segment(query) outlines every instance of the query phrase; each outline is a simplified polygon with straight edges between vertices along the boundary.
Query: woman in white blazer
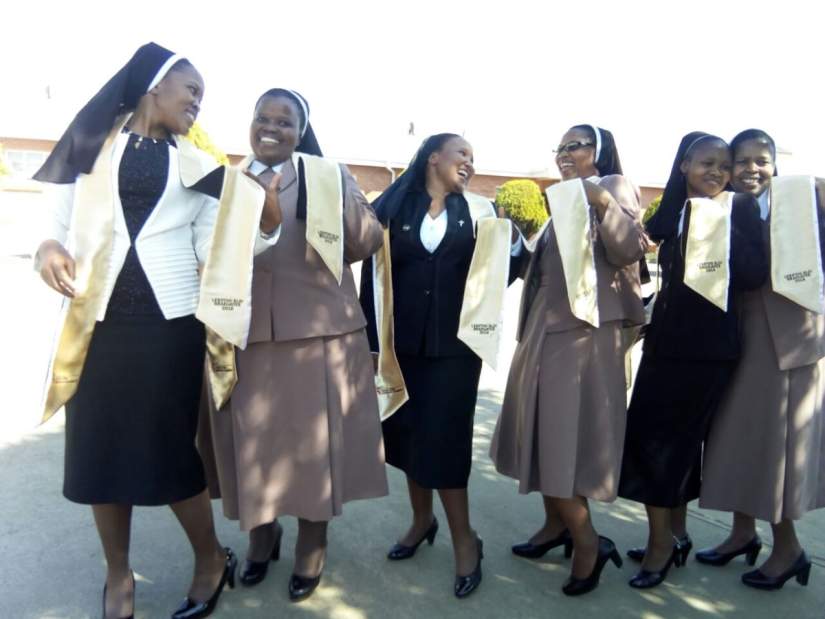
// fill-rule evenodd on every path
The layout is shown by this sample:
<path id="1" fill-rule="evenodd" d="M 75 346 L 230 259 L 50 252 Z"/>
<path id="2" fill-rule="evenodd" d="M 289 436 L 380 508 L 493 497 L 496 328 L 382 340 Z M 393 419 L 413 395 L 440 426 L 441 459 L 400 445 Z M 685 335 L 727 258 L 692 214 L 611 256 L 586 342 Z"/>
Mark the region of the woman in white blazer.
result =
<path id="1" fill-rule="evenodd" d="M 52 412 L 65 402 L 66 432 L 64 495 L 71 501 L 91 505 L 107 563 L 103 602 L 103 617 L 131 617 L 134 612 L 134 580 L 129 564 L 130 519 L 133 505 L 171 505 L 195 551 L 194 577 L 186 599 L 173 615 L 176 619 L 208 616 L 213 611 L 225 583 L 234 584 L 235 556 L 217 542 L 201 460 L 194 446 L 205 349 L 204 325 L 194 317 L 199 298 L 199 269 L 209 254 L 225 170 L 178 136 L 188 133 L 200 108 L 204 82 L 192 64 L 152 42 L 140 48 L 131 59 L 79 113 L 35 178 L 53 184 L 53 219 L 49 236 L 37 251 L 37 266 L 46 283 L 69 298 L 65 321 L 53 362 L 46 410 Z M 267 200 L 254 245 L 260 251 L 275 243 L 281 213 L 272 199 L 274 188 L 266 188 Z"/>

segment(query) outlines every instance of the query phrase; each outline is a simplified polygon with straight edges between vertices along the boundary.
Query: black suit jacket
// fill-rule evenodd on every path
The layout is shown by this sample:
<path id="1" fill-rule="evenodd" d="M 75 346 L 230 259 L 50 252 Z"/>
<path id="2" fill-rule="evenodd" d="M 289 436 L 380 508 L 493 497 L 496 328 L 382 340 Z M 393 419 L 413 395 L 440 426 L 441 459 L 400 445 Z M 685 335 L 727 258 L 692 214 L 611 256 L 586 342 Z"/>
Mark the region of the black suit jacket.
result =
<path id="1" fill-rule="evenodd" d="M 684 284 L 684 255 L 686 235 L 672 233 L 664 239 L 660 249 L 659 260 L 662 271 L 662 287 L 656 299 L 651 322 L 645 337 L 644 352 L 653 356 L 687 360 L 736 360 L 740 353 L 739 310 L 739 291 L 759 288 L 767 278 L 769 266 L 763 245 L 758 202 L 748 194 L 735 194 L 732 209 L 730 265 L 730 285 L 728 295 L 728 311 L 724 312 Z M 649 223 L 657 226 L 656 213 Z M 689 214 L 684 225 L 689 226 Z"/>
<path id="2" fill-rule="evenodd" d="M 460 194 L 450 194 L 445 201 L 448 221 L 445 236 L 434 253 L 430 254 L 420 241 L 420 228 L 432 200 L 426 192 L 413 192 L 408 194 L 396 218 L 389 222 L 392 266 L 395 351 L 400 354 L 433 357 L 466 356 L 476 354 L 456 337 L 465 285 L 475 244 L 472 221 L 467 201 Z M 360 301 L 367 319 L 367 331 L 372 351 L 378 351 L 372 287 L 372 260 L 363 262 Z M 510 283 L 516 278 L 519 258 L 511 260 Z"/>

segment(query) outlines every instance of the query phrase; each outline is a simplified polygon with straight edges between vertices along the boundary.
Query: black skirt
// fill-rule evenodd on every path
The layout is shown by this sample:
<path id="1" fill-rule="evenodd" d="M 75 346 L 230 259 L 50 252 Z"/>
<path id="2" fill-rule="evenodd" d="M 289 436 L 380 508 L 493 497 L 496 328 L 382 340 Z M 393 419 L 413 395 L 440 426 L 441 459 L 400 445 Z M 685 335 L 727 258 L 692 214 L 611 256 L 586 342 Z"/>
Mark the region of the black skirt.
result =
<path id="1" fill-rule="evenodd" d="M 382 424 L 386 459 L 388 463 L 402 470 L 421 487 L 436 489 L 467 488 L 472 460 L 473 424 L 482 362 L 476 355 L 431 358 L 412 355 L 397 355 L 410 398 L 397 412 Z"/>
<path id="2" fill-rule="evenodd" d="M 735 361 L 691 361 L 656 358 L 644 353 L 640 364 L 628 412 L 623 460 L 618 493 L 621 497 L 656 507 L 673 508 L 686 504 L 700 495 L 702 448 L 712 417 L 718 406 L 735 368 Z"/>
<path id="3" fill-rule="evenodd" d="M 66 405 L 66 436 L 64 494 L 71 501 L 86 504 L 164 505 L 192 497 L 206 489 L 203 467 L 195 445 L 205 350 L 204 326 L 192 316 L 168 320 L 153 316 L 108 317 L 97 323 L 76 394 Z"/>

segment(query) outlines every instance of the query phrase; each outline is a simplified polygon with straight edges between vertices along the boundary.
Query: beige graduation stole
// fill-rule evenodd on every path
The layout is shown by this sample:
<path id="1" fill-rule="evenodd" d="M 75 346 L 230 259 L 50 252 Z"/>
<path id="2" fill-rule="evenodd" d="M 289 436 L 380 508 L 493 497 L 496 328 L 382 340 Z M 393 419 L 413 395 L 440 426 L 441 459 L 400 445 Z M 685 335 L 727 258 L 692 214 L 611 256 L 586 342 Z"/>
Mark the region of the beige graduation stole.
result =
<path id="1" fill-rule="evenodd" d="M 457 336 L 462 341 L 492 368 L 496 370 L 502 332 L 504 300 L 509 276 L 511 240 L 511 224 L 509 220 L 498 218 L 490 201 L 482 196 L 465 192 L 475 233 L 477 237 L 465 286 Z"/>
<path id="2" fill-rule="evenodd" d="M 225 169 L 223 185 L 215 224 L 212 234 L 211 249 L 202 270 L 198 305 L 195 316 L 211 329 L 217 336 L 242 349 L 246 347 L 251 315 L 252 267 L 256 240 L 259 234 L 259 224 L 264 201 L 264 190 L 254 181 L 246 177 L 239 168 L 230 167 Z"/>
<path id="3" fill-rule="evenodd" d="M 728 292 L 730 280 L 729 262 L 730 254 L 731 220 L 733 192 L 723 192 L 714 198 L 692 198 L 688 201 L 690 212 L 687 230 L 682 232 L 686 235 L 684 284 L 721 309 L 727 311 Z"/>
<path id="4" fill-rule="evenodd" d="M 379 346 L 378 363 L 375 378 L 376 391 L 378 396 L 380 416 L 382 421 L 388 418 L 402 406 L 409 398 L 394 347 L 393 299 L 389 228 L 383 231 L 383 245 L 372 257 L 373 263 L 372 274 L 374 301 L 375 321 Z"/>
<path id="5" fill-rule="evenodd" d="M 343 192 L 341 171 L 337 163 L 327 159 L 302 153 L 293 153 L 293 161 L 297 175 L 300 161 L 304 163 L 306 190 L 306 242 L 317 252 L 340 286 L 344 265 Z"/>
<path id="6" fill-rule="evenodd" d="M 551 212 L 551 218 L 558 243 L 569 301 L 573 315 L 595 327 L 599 327 L 598 294 L 590 208 L 581 179 L 574 179 L 554 184 L 547 188 L 546 193 Z"/>
<path id="7" fill-rule="evenodd" d="M 75 297 L 68 301 L 68 307 L 51 361 L 41 421 L 45 422 L 75 394 L 85 361 L 104 293 L 108 264 L 112 250 L 114 218 L 114 206 L 112 161 L 115 141 L 129 117 L 125 115 L 118 119 L 106 139 L 89 174 L 82 174 L 76 179 L 75 199 L 72 218 L 73 254 L 76 268 Z"/>
<path id="8" fill-rule="evenodd" d="M 474 229 L 478 234 L 466 283 L 459 324 L 458 337 L 495 369 L 501 335 L 501 323 L 509 268 L 511 227 L 509 221 L 497 219 L 491 203 L 484 197 L 465 192 Z M 373 258 L 373 287 L 377 333 L 379 344 L 379 361 L 375 379 L 382 421 L 389 418 L 408 398 L 403 376 L 394 351 L 393 330 L 391 258 L 389 231 L 385 230 L 383 247 Z"/>
<path id="9" fill-rule="evenodd" d="M 779 176 L 772 179 L 770 199 L 770 227 L 771 279 L 773 291 L 787 298 L 808 310 L 819 314 L 823 314 L 823 270 L 820 246 L 819 227 L 814 179 L 809 176 Z"/>

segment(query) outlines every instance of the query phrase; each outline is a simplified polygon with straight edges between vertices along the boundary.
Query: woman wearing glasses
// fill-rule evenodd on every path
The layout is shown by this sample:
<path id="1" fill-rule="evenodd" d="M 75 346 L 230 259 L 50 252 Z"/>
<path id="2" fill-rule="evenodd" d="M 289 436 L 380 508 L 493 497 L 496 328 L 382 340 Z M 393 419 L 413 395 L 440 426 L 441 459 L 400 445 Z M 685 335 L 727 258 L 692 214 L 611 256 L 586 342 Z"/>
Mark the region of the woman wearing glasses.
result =
<path id="1" fill-rule="evenodd" d="M 597 534 L 591 522 L 587 499 L 612 501 L 616 498 L 626 410 L 623 327 L 643 323 L 638 265 L 647 245 L 638 217 L 639 207 L 635 189 L 624 177 L 611 132 L 588 125 L 577 125 L 564 134 L 555 156 L 563 181 L 582 179 L 591 217 L 583 231 L 594 239 L 592 251 L 597 289 L 598 327 L 574 315 L 568 295 L 561 249 L 563 230 L 555 231 L 553 220 L 541 231 L 525 273 L 516 348 L 490 453 L 498 471 L 518 480 L 520 493 L 542 492 L 546 522 L 528 541 L 511 548 L 517 556 L 539 558 L 551 549 L 564 544 L 566 557 L 575 549 L 571 574 L 562 591 L 568 595 L 580 595 L 595 588 L 607 559 L 622 564 L 613 542 Z"/>

